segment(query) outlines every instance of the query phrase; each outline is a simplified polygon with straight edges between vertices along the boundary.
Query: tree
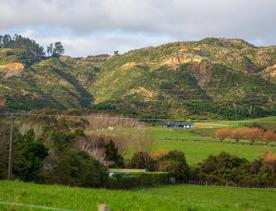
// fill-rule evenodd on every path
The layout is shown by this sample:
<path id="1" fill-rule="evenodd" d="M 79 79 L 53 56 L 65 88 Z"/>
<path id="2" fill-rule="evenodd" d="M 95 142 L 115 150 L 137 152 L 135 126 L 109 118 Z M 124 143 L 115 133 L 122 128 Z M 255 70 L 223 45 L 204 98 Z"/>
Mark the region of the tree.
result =
<path id="1" fill-rule="evenodd" d="M 246 130 L 244 134 L 244 137 L 247 139 L 251 142 L 251 145 L 254 144 L 255 141 L 261 139 L 263 135 L 264 132 L 263 129 L 257 128 L 251 128 L 247 130 Z"/>
<path id="2" fill-rule="evenodd" d="M 71 148 L 67 148 L 60 154 L 59 154 L 57 159 L 51 160 L 51 168 L 45 168 L 43 174 L 44 177 L 47 183 L 58 183 L 67 185 L 71 185 L 89 187 L 99 187 L 104 184 L 108 177 L 107 169 L 101 164 L 96 160 L 84 152 Z"/>
<path id="3" fill-rule="evenodd" d="M 47 157 L 48 153 L 48 149 L 42 144 L 41 140 L 35 138 L 35 134 L 33 129 L 31 129 L 24 135 L 23 136 L 19 134 L 15 145 L 15 149 L 14 171 L 14 175 L 25 181 L 39 181 L 40 179 L 41 167 L 42 169 L 44 159 Z"/>
<path id="4" fill-rule="evenodd" d="M 272 130 L 267 130 L 263 135 L 263 137 L 267 144 L 268 144 L 273 141 L 275 141 L 276 143 L 276 133 Z"/>
<path id="5" fill-rule="evenodd" d="M 4 36 L 0 35 L 0 48 L 4 47 L 3 46 L 2 41 L 3 37 Z"/>
<path id="6" fill-rule="evenodd" d="M 189 171 L 189 167 L 186 161 L 184 153 L 180 151 L 174 150 L 173 150 L 164 155 L 159 158 L 158 167 L 159 165 L 159 171 L 163 171 L 168 172 L 177 179 L 184 179 L 188 177 Z"/>
<path id="7" fill-rule="evenodd" d="M 63 46 L 61 42 L 56 42 L 54 43 L 50 43 L 46 50 L 48 56 L 51 57 L 58 57 L 64 54 L 64 50 L 65 51 Z"/>
<path id="8" fill-rule="evenodd" d="M 48 46 L 47 47 L 46 51 L 48 56 L 52 56 L 53 52 L 53 44 L 52 43 Z"/>
<path id="9" fill-rule="evenodd" d="M 53 58 L 54 57 L 58 57 L 64 54 L 64 48 L 61 42 L 55 42 L 54 45 L 52 53 Z"/>
<path id="10" fill-rule="evenodd" d="M 41 60 L 45 55 L 43 47 L 41 46 L 33 40 L 20 36 L 22 35 L 15 34 L 12 38 L 10 35 L 6 34 L 6 35 L 1 36 L 1 40 L 0 44 L 1 48 L 24 49 L 26 54 L 25 56 L 24 54 L 25 64 L 29 65 L 33 63 L 34 62 Z"/>
<path id="11" fill-rule="evenodd" d="M 218 139 L 222 142 L 225 138 L 230 137 L 231 134 L 231 130 L 228 128 L 220 128 L 222 129 L 218 129 L 215 134 L 215 137 Z"/>
<path id="12" fill-rule="evenodd" d="M 148 169 L 146 170 L 152 171 L 156 170 L 156 161 L 146 152 L 138 152 L 133 155 L 129 165 L 131 168 L 140 169 Z"/>
<path id="13" fill-rule="evenodd" d="M 235 139 L 236 143 L 239 143 L 240 139 L 242 139 L 244 136 L 245 130 L 241 128 L 237 128 L 237 129 L 232 130 L 230 137 L 233 139 Z"/>
<path id="14" fill-rule="evenodd" d="M 118 147 L 116 147 L 115 143 L 111 140 L 109 140 L 105 145 L 105 160 L 111 162 L 110 167 L 116 167 L 116 168 L 120 167 L 124 167 L 124 161 L 122 155 L 119 154 Z"/>
<path id="15" fill-rule="evenodd" d="M 11 48 L 12 47 L 12 43 L 13 41 L 10 35 L 6 34 L 2 37 L 2 47 L 5 48 Z"/>
<path id="16" fill-rule="evenodd" d="M 119 56 L 119 51 L 117 50 L 115 51 L 114 52 L 114 56 Z"/>

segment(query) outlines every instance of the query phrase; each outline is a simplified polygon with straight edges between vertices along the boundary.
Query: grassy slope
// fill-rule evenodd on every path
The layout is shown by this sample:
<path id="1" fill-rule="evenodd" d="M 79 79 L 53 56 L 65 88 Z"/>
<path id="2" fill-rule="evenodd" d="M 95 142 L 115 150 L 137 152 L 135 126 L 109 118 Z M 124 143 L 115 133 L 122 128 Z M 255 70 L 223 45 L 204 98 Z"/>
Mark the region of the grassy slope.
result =
<path id="1" fill-rule="evenodd" d="M 10 96 L 7 103 L 10 110 L 29 110 L 35 108 L 51 107 L 66 108 L 72 108 L 89 107 L 93 101 L 93 95 L 88 91 L 95 78 L 96 69 L 92 63 L 88 61 L 83 61 L 66 57 L 62 57 L 60 58 L 52 58 L 43 60 L 28 67 L 25 70 L 20 76 L 16 76 L 5 79 L 0 77 L 1 79 L 0 95 Z M 20 93 L 24 92 L 24 94 Z"/>
<path id="2" fill-rule="evenodd" d="M 115 191 L 100 189 L 93 189 L 73 188 L 61 186 L 37 185 L 27 183 L 0 181 L 0 201 L 16 202 L 23 203 L 78 210 L 96 210 L 97 205 L 103 203 L 109 204 L 113 210 L 200 210 L 275 210 L 276 204 L 275 197 L 276 193 L 276 189 L 258 189 L 234 188 L 197 186 L 187 185 L 165 186 L 161 187 L 130 191 Z M 26 208 L 0 205 L 0 210 L 32 210 Z M 31 209 L 35 211 L 40 209 Z"/>

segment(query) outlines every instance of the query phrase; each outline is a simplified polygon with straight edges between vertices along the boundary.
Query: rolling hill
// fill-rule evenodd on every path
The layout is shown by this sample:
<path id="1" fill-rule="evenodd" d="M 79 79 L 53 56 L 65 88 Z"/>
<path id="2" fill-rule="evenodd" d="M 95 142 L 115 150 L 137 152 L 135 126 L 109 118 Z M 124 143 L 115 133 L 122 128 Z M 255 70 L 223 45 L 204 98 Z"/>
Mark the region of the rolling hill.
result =
<path id="1" fill-rule="evenodd" d="M 122 55 L 110 56 L 105 55 L 83 58 L 73 58 L 65 56 L 57 58 L 45 58 L 37 62 L 30 64 L 25 51 L 21 49 L 0 49 L 0 94 L 5 102 L 5 110 L 29 110 L 39 108 L 52 107 L 64 109 L 69 108 L 84 108 L 116 112 L 131 116 L 137 116 L 143 118 L 212 119 L 238 119 L 272 115 L 276 115 L 276 81 L 275 77 L 276 53 L 276 46 L 266 47 L 258 47 L 239 39 L 226 39 L 209 38 L 199 41 L 170 43 L 159 46 L 133 50 Z M 23 68 L 19 70 L 13 67 L 16 64 Z"/>

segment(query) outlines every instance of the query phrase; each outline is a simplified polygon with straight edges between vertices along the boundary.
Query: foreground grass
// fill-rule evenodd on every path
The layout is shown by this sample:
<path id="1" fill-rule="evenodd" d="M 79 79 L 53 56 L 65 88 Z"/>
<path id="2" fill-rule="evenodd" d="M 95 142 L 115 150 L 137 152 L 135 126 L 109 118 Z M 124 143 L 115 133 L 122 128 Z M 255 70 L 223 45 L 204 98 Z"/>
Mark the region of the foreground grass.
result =
<path id="1" fill-rule="evenodd" d="M 92 189 L 76 188 L 54 185 L 55 186 L 45 185 L 37 185 L 29 183 L 16 182 L 0 181 L 0 202 L 13 202 L 67 209 L 74 210 L 96 210 L 97 205 L 103 203 L 109 204 L 113 210 L 192 210 L 275 210 L 276 206 L 276 189 L 255 189 L 239 188 L 204 186 L 181 185 L 169 186 L 164 186 L 160 187 L 129 191 L 116 191 L 101 189 Z M 42 210 L 38 208 L 32 208 L 4 205 L 0 205 L 0 210 Z"/>

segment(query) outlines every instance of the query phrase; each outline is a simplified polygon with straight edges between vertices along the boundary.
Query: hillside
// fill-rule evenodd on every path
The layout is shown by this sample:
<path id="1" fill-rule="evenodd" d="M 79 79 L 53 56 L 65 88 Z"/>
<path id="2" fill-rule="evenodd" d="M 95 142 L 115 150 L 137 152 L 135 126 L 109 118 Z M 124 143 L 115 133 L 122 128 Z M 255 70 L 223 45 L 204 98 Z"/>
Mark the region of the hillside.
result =
<path id="1" fill-rule="evenodd" d="M 22 64 L 24 71 L 18 71 L 0 67 L 0 95 L 6 99 L 5 110 L 27 110 L 46 107 L 69 108 L 90 108 L 98 110 L 112 111 L 130 116 L 138 116 L 142 118 L 173 118 L 184 119 L 191 118 L 210 119 L 237 119 L 272 115 L 276 113 L 276 85 L 275 80 L 276 46 L 266 47 L 256 47 L 242 40 L 236 39 L 224 39 L 209 38 L 196 42 L 181 42 L 165 44 L 157 47 L 151 47 L 131 51 L 122 55 L 109 57 L 105 55 L 97 57 L 77 58 L 64 57 L 54 58 L 45 58 L 37 62 L 30 63 L 24 50 L 20 49 L 0 49 L 0 65 Z"/>
<path id="2" fill-rule="evenodd" d="M 267 77 L 267 69 L 276 63 L 276 47 L 256 47 L 242 40 L 236 40 L 208 38 L 197 42 L 181 42 L 168 44 L 153 48 L 147 48 L 131 51 L 123 55 L 109 59 L 100 67 L 104 70 L 99 73 L 96 81 L 94 90 L 96 102 L 99 103 L 117 105 L 118 110 L 130 110 L 127 112 L 133 112 L 142 113 L 144 116 L 156 114 L 156 117 L 174 117 L 178 118 L 193 115 L 202 115 L 232 118 L 255 116 L 266 113 L 266 114 L 275 112 L 275 106 L 276 88 L 271 79 L 274 76 Z M 109 85 L 112 80 L 112 86 Z"/>

